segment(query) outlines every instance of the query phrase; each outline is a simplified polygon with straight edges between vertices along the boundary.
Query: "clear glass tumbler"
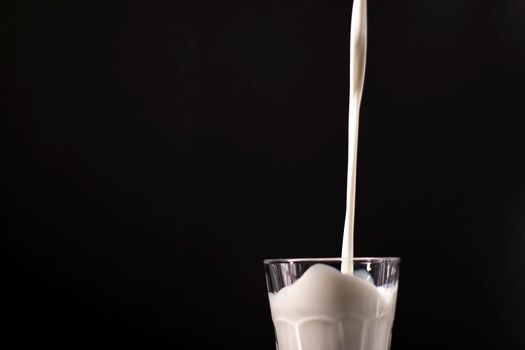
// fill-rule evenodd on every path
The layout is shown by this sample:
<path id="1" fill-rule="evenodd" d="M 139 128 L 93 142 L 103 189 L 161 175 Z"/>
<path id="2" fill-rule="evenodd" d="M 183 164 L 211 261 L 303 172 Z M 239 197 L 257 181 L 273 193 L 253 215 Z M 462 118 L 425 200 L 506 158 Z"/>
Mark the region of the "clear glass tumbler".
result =
<path id="1" fill-rule="evenodd" d="M 277 350 L 389 350 L 398 289 L 400 259 L 395 257 L 374 258 L 355 258 L 348 260 L 337 258 L 271 259 L 264 260 L 264 264 L 272 319 L 274 326 Z M 341 273 L 342 263 L 353 265 L 353 273 Z"/>

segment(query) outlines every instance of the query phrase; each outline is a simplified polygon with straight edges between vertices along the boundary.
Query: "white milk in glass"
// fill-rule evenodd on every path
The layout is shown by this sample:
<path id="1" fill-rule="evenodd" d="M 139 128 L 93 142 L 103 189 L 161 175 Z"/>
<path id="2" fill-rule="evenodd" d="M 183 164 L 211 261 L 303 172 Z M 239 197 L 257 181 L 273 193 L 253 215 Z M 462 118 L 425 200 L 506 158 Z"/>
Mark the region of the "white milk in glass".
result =
<path id="1" fill-rule="evenodd" d="M 314 264 L 293 284 L 283 288 L 277 293 L 269 295 L 271 312 L 278 342 L 279 350 L 389 350 L 397 293 L 397 285 L 389 286 L 385 288 L 376 286 L 371 282 L 353 275 L 341 273 L 338 269 L 324 264 Z"/>

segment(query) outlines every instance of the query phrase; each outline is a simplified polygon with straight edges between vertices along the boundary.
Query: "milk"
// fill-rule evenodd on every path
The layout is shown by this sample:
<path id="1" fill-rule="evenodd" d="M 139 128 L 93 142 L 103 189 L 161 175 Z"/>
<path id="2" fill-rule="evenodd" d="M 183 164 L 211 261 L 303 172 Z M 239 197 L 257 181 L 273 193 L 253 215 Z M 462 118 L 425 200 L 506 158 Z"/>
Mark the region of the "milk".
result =
<path id="1" fill-rule="evenodd" d="M 358 137 L 359 115 L 363 88 L 366 63 L 367 35 L 367 5 L 366 0 L 354 0 L 352 8 L 350 40 L 350 75 L 349 98 L 348 148 L 347 185 L 347 191 L 345 221 L 343 233 L 342 258 L 352 259 L 353 255 L 353 242 L 355 207 L 356 181 L 357 169 L 357 151 Z M 352 263 L 343 263 L 341 267 L 343 273 L 352 273 Z"/>
<path id="2" fill-rule="evenodd" d="M 386 287 L 376 287 L 370 282 L 356 276 L 345 274 L 330 266 L 322 264 L 314 264 L 295 283 L 282 289 L 277 294 L 269 294 L 270 307 L 279 350 L 388 350 L 390 345 L 391 331 L 394 319 L 397 290 L 397 284 Z"/>
<path id="3" fill-rule="evenodd" d="M 276 293 L 269 293 L 270 306 L 279 350 L 388 350 L 390 346 L 391 332 L 394 318 L 397 293 L 397 284 L 377 287 L 368 279 L 353 273 L 353 241 L 358 131 L 359 113 L 364 80 L 367 24 L 366 15 L 366 0 L 354 0 L 352 11 L 350 51 L 350 93 L 348 145 L 347 201 L 343 239 L 341 271 L 327 265 L 319 264 L 313 265 L 294 283 L 281 289 Z"/>

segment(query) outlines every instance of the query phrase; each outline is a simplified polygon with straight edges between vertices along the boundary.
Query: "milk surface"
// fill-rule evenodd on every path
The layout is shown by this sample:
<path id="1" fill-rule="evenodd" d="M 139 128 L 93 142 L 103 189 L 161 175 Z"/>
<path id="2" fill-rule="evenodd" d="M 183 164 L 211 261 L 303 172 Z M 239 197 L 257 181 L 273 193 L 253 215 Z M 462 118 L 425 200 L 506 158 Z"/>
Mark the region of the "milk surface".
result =
<path id="1" fill-rule="evenodd" d="M 375 286 L 370 282 L 356 276 L 342 273 L 329 265 L 317 264 L 312 266 L 293 284 L 282 289 L 277 293 L 269 295 L 272 316 L 279 350 L 388 350 L 390 345 L 391 330 L 393 324 L 397 291 L 397 284 L 386 288 Z"/>

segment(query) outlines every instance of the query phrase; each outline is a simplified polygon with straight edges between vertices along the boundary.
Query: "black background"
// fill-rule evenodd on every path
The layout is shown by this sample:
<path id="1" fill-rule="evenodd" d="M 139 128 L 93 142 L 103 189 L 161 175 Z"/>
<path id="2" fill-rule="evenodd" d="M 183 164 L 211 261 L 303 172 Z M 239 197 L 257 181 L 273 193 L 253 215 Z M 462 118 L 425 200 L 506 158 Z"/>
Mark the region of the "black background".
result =
<path id="1" fill-rule="evenodd" d="M 339 256 L 345 204 L 348 71 L 350 1 L 229 1 L 178 2 L 22 1 L 3 4 L 1 30 L 2 163 L 3 233 L 8 251 L 3 283 L 7 288 L 3 314 L 9 325 L 2 341 L 78 348 L 84 345 L 115 345 L 123 348 L 274 349 L 274 343 L 262 265 L 262 258 Z M 525 314 L 525 144 L 524 132 L 525 50 L 525 2 L 521 0 L 475 1 L 369 0 L 369 49 L 360 127 L 356 229 L 356 256 L 402 256 L 401 281 L 392 349 L 523 349 Z"/>

